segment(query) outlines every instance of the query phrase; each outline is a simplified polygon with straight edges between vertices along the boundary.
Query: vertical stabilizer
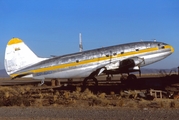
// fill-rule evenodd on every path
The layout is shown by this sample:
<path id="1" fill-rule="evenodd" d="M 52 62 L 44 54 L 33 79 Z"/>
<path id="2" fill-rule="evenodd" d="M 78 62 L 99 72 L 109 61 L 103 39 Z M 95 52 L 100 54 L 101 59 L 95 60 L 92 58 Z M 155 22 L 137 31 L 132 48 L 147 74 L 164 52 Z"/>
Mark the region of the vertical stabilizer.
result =
<path id="1" fill-rule="evenodd" d="M 36 56 L 32 50 L 30 50 L 30 49 L 21 39 L 17 38 L 12 38 L 8 43 L 6 47 L 5 54 L 5 58 L 4 62 L 6 71 L 9 75 L 19 70 L 36 63 L 46 59 L 47 58 L 40 58 Z"/>

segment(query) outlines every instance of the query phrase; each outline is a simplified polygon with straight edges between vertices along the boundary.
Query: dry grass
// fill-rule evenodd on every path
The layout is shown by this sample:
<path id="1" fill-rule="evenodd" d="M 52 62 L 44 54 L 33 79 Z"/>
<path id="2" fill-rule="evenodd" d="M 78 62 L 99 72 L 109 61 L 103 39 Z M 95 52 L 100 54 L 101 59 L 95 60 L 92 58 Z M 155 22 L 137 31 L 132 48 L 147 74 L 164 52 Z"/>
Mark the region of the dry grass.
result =
<path id="1" fill-rule="evenodd" d="M 0 106 L 34 106 L 38 107 L 45 106 L 55 106 L 53 107 L 62 106 L 100 106 L 104 107 L 108 106 L 117 107 L 148 108 L 179 108 L 179 102 L 178 100 L 170 99 L 154 99 L 153 101 L 149 101 L 142 99 L 137 99 L 136 92 L 131 90 L 130 92 L 129 90 L 127 95 L 126 92 L 121 91 L 119 95 L 116 95 L 116 93 L 112 91 L 111 91 L 109 95 L 103 92 L 101 93 L 95 94 L 88 89 L 87 89 L 83 92 L 81 92 L 81 88 L 77 87 L 75 91 L 71 92 L 66 90 L 62 91 L 50 89 L 45 90 L 41 89 L 32 89 L 32 86 L 13 86 L 5 87 L 1 86 L 0 89 Z M 132 99 L 129 97 L 132 96 Z"/>

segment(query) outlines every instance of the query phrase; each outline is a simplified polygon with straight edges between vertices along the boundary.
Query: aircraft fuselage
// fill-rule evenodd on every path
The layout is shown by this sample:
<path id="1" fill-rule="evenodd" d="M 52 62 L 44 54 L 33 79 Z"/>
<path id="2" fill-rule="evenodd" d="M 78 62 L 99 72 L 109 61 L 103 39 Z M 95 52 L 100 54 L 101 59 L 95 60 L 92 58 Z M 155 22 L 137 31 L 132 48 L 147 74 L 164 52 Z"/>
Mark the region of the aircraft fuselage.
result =
<path id="1" fill-rule="evenodd" d="M 148 65 L 161 60 L 172 54 L 174 50 L 173 47 L 165 43 L 159 42 L 147 41 L 137 42 L 118 45 L 112 46 L 81 52 L 51 58 L 42 61 L 33 65 L 29 66 L 17 71 L 10 76 L 16 76 L 20 74 L 28 74 L 30 73 L 32 77 L 36 79 L 53 78 L 82 78 L 87 77 L 93 72 L 94 72 L 99 69 L 104 68 L 107 70 L 117 70 L 121 71 L 125 68 L 132 69 L 130 70 L 135 70 L 135 66 L 140 67 Z M 134 65 L 129 67 L 129 68 L 124 66 L 128 64 L 127 63 L 123 62 L 127 59 L 132 59 Z"/>

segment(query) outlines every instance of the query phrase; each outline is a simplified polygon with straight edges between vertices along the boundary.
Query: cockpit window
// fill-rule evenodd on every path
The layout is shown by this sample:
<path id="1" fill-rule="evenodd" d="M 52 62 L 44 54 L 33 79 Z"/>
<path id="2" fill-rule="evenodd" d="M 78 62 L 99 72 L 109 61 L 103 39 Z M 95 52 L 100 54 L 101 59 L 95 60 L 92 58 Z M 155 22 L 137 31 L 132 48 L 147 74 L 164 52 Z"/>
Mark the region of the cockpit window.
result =
<path id="1" fill-rule="evenodd" d="M 159 49 L 164 49 L 166 44 L 164 43 L 159 43 L 158 45 Z"/>

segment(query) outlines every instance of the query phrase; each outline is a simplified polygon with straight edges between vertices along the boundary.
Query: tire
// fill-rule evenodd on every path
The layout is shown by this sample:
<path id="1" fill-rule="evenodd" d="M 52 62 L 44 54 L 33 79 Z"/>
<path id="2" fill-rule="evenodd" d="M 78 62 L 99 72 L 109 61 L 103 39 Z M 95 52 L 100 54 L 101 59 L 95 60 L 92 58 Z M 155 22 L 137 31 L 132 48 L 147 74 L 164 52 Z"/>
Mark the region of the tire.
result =
<path id="1" fill-rule="evenodd" d="M 87 87 L 92 86 L 97 87 L 98 86 L 98 82 L 96 78 L 94 77 L 88 77 L 84 79 L 83 83 L 83 87 Z"/>
<path id="2" fill-rule="evenodd" d="M 127 80 L 136 80 L 137 79 L 136 75 L 132 74 L 130 74 L 127 78 Z"/>

